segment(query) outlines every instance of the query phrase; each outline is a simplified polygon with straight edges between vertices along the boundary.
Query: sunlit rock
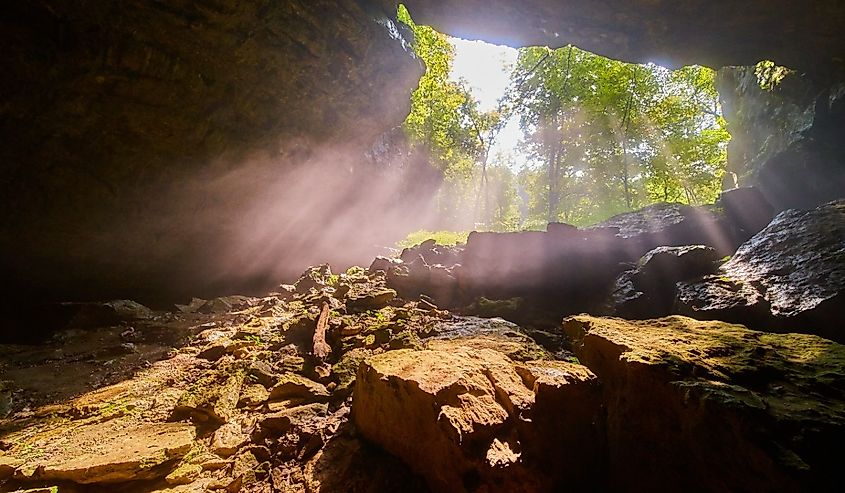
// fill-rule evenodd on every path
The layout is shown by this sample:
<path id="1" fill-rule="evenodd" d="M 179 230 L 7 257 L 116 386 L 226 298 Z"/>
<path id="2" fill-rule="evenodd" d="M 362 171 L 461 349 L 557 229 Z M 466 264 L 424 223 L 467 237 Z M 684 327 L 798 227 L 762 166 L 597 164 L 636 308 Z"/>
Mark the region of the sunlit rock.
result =
<path id="1" fill-rule="evenodd" d="M 635 268 L 625 272 L 617 278 L 611 296 L 609 310 L 614 315 L 629 318 L 650 318 L 664 316 L 670 313 L 673 306 L 675 295 L 675 284 L 679 281 L 698 277 L 713 272 L 717 267 L 718 256 L 714 248 L 700 245 L 677 247 L 659 247 L 649 252 L 638 261 Z"/>
<path id="2" fill-rule="evenodd" d="M 598 409 L 594 376 L 584 367 L 563 362 L 539 361 L 517 364 L 487 342 L 475 343 L 470 340 L 441 341 L 424 350 L 398 350 L 371 357 L 360 366 L 353 399 L 353 414 L 357 427 L 365 437 L 401 458 L 415 471 L 423 475 L 435 491 L 473 491 L 480 487 L 490 491 L 551 491 L 569 473 L 588 470 L 595 450 L 594 434 Z M 573 438 L 566 453 L 553 442 L 559 436 L 553 430 L 562 430 Z M 535 424 L 539 420 L 555 421 L 555 429 L 541 430 Z M 544 456 L 556 469 L 537 469 L 544 465 Z M 577 484 L 579 477 L 573 477 L 570 484 Z M 537 416 L 540 408 L 546 417 Z"/>
<path id="3" fill-rule="evenodd" d="M 627 490 L 768 491 L 809 491 L 830 489 L 839 482 L 841 466 L 830 455 L 845 437 L 845 347 L 813 335 L 761 333 L 723 322 L 703 322 L 680 316 L 635 322 L 618 319 L 580 316 L 564 320 L 563 328 L 575 343 L 574 349 L 580 361 L 596 374 L 601 384 L 606 415 L 606 430 L 611 488 Z"/>
<path id="4" fill-rule="evenodd" d="M 144 479 L 151 479 L 164 476 L 170 472 L 164 465 L 173 460 L 181 457 L 191 449 L 195 435 L 193 426 L 177 423 L 142 424 L 116 432 L 110 422 L 105 424 L 83 427 L 68 436 L 64 451 L 56 450 L 54 454 L 29 462 L 18 470 L 22 478 L 40 480 L 64 480 L 83 484 L 102 483 L 116 483 Z"/>
<path id="5" fill-rule="evenodd" d="M 781 213 L 763 230 L 741 246 L 729 261 L 720 267 L 717 273 L 700 281 L 680 283 L 677 302 L 679 312 L 698 318 L 718 319 L 746 324 L 760 330 L 777 331 L 792 331 L 814 333 L 839 341 L 845 340 L 845 333 L 840 329 L 845 283 L 845 202 L 837 201 L 806 211 L 791 210 Z"/>

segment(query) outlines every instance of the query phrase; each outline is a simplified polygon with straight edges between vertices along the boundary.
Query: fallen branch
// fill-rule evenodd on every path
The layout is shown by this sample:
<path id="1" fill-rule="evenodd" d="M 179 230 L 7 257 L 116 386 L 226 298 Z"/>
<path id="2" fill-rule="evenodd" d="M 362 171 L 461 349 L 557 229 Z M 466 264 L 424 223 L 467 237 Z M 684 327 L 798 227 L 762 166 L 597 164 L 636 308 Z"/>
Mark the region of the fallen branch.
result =
<path id="1" fill-rule="evenodd" d="M 328 325 L 330 309 L 328 302 L 324 301 L 322 303 L 321 313 L 318 318 L 313 339 L 313 353 L 316 358 L 321 361 L 325 360 L 331 352 L 331 348 L 326 341 L 326 333 Z"/>

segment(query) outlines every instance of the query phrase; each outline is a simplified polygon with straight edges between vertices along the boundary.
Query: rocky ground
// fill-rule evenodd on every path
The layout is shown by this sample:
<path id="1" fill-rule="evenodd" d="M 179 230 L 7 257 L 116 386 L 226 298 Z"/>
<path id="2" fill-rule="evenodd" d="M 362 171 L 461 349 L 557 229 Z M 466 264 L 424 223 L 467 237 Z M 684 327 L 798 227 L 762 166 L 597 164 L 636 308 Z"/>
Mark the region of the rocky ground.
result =
<path id="1" fill-rule="evenodd" d="M 0 491 L 440 492 L 533 492 L 575 490 L 813 491 L 833 489 L 839 478 L 836 448 L 845 438 L 845 347 L 817 335 L 790 332 L 784 319 L 829 321 L 842 289 L 841 204 L 833 203 L 808 212 L 785 212 L 747 241 L 727 263 L 714 245 L 652 245 L 665 231 L 650 221 L 648 236 L 554 226 L 545 236 L 531 235 L 523 244 L 559 242 L 567 255 L 592 256 L 582 242 L 614 246 L 612 237 L 650 249 L 636 263 L 604 266 L 604 289 L 589 288 L 596 309 L 640 320 L 580 315 L 564 316 L 531 298 L 488 298 L 482 295 L 507 290 L 501 276 L 514 266 L 481 268 L 485 249 L 515 242 L 507 235 L 452 249 L 428 244 L 404 252 L 400 259 L 379 259 L 369 268 L 333 274 L 327 266 L 312 267 L 295 282 L 263 297 L 232 296 L 177 305 L 172 312 L 157 312 L 130 301 L 60 305 L 32 315 L 33 326 L 48 318 L 63 328 L 38 345 L 0 344 Z M 767 303 L 752 322 L 778 321 L 772 334 L 736 324 L 665 315 L 685 305 L 702 312 L 702 305 L 672 301 L 730 277 L 747 280 L 760 299 L 804 299 L 800 305 Z M 495 281 L 485 293 L 475 280 L 489 274 Z M 620 230 L 639 220 L 631 215 L 616 222 Z M 554 278 L 554 293 L 575 289 Z M 513 291 L 530 295 L 539 285 L 522 285 Z M 571 278 L 583 283 L 578 266 L 568 266 Z M 829 323 L 822 327 L 828 337 L 840 338 Z M 671 227 L 683 226 L 684 217 L 672 216 Z M 811 317 L 821 305 L 824 317 Z"/>

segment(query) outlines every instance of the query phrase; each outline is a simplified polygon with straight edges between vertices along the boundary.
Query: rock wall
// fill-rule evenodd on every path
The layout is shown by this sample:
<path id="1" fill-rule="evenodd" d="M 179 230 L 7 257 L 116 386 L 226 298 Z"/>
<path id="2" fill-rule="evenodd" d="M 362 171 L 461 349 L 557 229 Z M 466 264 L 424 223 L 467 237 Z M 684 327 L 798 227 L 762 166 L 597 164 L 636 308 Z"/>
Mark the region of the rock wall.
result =
<path id="1" fill-rule="evenodd" d="M 360 158 L 380 134 L 401 123 L 409 109 L 408 96 L 422 72 L 395 24 L 365 1 L 310 0 L 241 2 L 225 0 L 177 1 L 32 0 L 7 5 L 1 17 L 0 92 L 0 212 L 0 273 L 19 292 L 29 286 L 62 298 L 131 297 L 150 300 L 153 296 L 170 300 L 202 292 L 245 290 L 300 271 L 319 258 L 343 263 L 366 251 L 371 257 L 373 245 L 356 243 L 332 258 L 340 232 L 325 238 L 338 211 L 348 212 L 349 196 L 362 181 L 398 188 L 397 178 L 373 178 L 388 172 Z M 356 224 L 376 240 L 398 235 L 384 224 Z M 392 203 L 366 203 L 367 212 Z M 283 258 L 293 271 L 277 268 Z"/>
<path id="2" fill-rule="evenodd" d="M 740 185 L 756 185 L 777 209 L 798 208 L 805 209 L 845 196 L 845 142 L 840 138 L 845 127 L 845 74 L 832 74 L 817 80 L 794 73 L 785 77 L 781 84 L 770 90 L 760 89 L 753 67 L 728 67 L 720 70 L 716 81 L 724 113 L 732 137 L 728 150 L 728 171 L 735 174 Z"/>
<path id="3" fill-rule="evenodd" d="M 845 8 L 835 0 L 816 1 L 809 5 L 782 0 L 736 2 L 729 0 L 607 0 L 601 1 L 557 0 L 404 0 L 405 4 L 416 21 L 460 37 L 481 39 L 510 46 L 533 45 L 564 46 L 570 42 L 584 49 L 610 57 L 635 62 L 654 61 L 667 66 L 702 64 L 717 68 L 726 65 L 750 65 L 764 59 L 772 59 L 780 64 L 808 71 L 823 70 L 831 60 L 840 59 L 845 51 L 845 40 L 840 33 L 845 17 Z M 395 6 L 395 0 L 381 0 L 386 4 Z"/>

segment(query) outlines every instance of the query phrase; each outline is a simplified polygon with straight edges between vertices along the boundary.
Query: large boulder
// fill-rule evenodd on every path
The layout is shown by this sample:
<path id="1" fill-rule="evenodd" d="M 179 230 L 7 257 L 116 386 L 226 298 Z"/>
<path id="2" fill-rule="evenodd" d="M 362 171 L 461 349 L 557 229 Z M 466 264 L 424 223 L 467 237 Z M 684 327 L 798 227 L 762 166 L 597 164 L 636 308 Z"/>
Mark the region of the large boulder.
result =
<path id="1" fill-rule="evenodd" d="M 745 324 L 761 330 L 792 331 L 814 333 L 839 341 L 845 341 L 845 333 L 841 328 L 845 288 L 845 200 L 839 200 L 808 211 L 790 210 L 781 213 L 763 230 L 741 246 L 730 260 L 720 267 L 717 273 L 697 281 L 680 283 L 677 298 L 677 309 L 680 313 L 702 319 L 718 319 Z"/>
<path id="2" fill-rule="evenodd" d="M 720 207 L 695 207 L 679 204 L 656 204 L 635 211 L 618 215 L 584 230 L 565 224 L 549 224 L 547 232 L 489 233 L 471 232 L 462 259 L 462 268 L 456 272 L 462 293 L 473 298 L 480 296 L 495 299 L 504 299 L 521 296 L 534 299 L 545 299 L 562 313 L 569 314 L 596 310 L 617 276 L 626 269 L 626 263 L 634 262 L 649 251 L 662 246 L 704 245 L 713 249 L 720 257 L 732 253 L 739 244 L 734 235 L 730 219 Z"/>
<path id="3" fill-rule="evenodd" d="M 723 322 L 704 322 L 680 316 L 637 322 L 618 319 L 580 316 L 565 320 L 563 329 L 573 340 L 578 359 L 598 376 L 603 393 L 610 487 L 622 491 L 830 491 L 837 488 L 841 480 L 841 465 L 835 452 L 845 438 L 845 347 L 813 335 L 761 333 Z"/>
<path id="4" fill-rule="evenodd" d="M 578 485 L 578 478 L 586 479 L 597 463 L 597 437 L 596 418 L 599 411 L 595 377 L 581 365 L 557 361 L 532 361 L 519 364 L 495 349 L 495 341 L 480 342 L 473 347 L 465 341 L 439 341 L 429 349 L 390 351 L 370 358 L 360 366 L 353 399 L 354 421 L 364 437 L 403 459 L 413 470 L 425 477 L 433 491 L 511 491 L 516 492 L 553 491 L 565 485 Z"/>
<path id="5" fill-rule="evenodd" d="M 617 278 L 611 296 L 609 310 L 613 315 L 629 318 L 653 318 L 669 314 L 672 308 L 675 296 L 675 286 L 677 282 L 687 279 L 696 278 L 713 272 L 717 267 L 718 256 L 714 248 L 701 245 L 692 245 L 680 247 L 659 247 L 649 252 L 640 259 L 634 269 L 626 271 Z"/>
<path id="6" fill-rule="evenodd" d="M 659 246 L 705 245 L 715 248 L 721 255 L 731 254 L 739 244 L 732 238 L 730 220 L 721 208 L 713 206 L 700 206 L 696 207 L 677 203 L 656 203 L 635 211 L 619 214 L 587 229 L 594 230 L 602 230 L 611 229 L 617 231 L 617 238 L 624 240 L 624 251 L 636 258 Z"/>

